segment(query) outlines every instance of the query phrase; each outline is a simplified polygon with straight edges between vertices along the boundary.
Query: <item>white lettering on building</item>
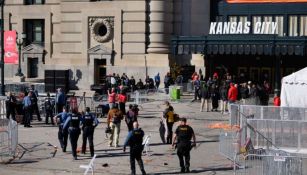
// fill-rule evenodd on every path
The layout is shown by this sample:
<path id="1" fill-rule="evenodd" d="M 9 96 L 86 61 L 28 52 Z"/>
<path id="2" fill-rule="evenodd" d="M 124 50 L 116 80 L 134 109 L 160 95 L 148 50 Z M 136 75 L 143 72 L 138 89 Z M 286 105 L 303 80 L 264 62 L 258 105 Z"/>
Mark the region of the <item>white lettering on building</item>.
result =
<path id="1" fill-rule="evenodd" d="M 210 27 L 209 34 L 213 35 L 216 34 L 250 34 L 251 30 L 251 22 L 249 21 L 245 21 L 247 22 L 211 22 Z M 277 22 L 256 22 L 253 27 L 252 29 L 252 33 L 255 34 L 277 34 Z"/>

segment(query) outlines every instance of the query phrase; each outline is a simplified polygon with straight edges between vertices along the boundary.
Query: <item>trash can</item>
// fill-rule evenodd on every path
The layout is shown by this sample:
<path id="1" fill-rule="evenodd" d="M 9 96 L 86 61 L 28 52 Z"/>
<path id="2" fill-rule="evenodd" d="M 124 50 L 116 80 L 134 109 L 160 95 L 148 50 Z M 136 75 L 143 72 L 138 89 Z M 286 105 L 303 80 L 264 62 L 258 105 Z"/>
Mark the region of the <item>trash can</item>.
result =
<path id="1" fill-rule="evenodd" d="M 179 86 L 175 88 L 175 100 L 179 100 L 180 98 L 180 96 L 181 90 Z"/>

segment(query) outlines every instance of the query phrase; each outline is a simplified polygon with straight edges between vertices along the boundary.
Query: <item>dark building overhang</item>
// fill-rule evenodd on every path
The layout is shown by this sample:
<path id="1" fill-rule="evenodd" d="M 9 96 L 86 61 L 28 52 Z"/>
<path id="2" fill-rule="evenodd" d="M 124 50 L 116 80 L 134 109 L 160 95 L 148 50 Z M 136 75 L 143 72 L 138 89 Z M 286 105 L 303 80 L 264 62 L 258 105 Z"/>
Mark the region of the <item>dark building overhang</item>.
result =
<path id="1" fill-rule="evenodd" d="M 273 55 L 278 56 L 283 55 L 287 55 L 306 56 L 307 42 L 307 37 L 281 37 L 274 35 L 256 35 L 219 35 L 197 36 L 177 36 L 172 38 L 172 54 L 177 55 L 199 54 L 210 55 Z"/>

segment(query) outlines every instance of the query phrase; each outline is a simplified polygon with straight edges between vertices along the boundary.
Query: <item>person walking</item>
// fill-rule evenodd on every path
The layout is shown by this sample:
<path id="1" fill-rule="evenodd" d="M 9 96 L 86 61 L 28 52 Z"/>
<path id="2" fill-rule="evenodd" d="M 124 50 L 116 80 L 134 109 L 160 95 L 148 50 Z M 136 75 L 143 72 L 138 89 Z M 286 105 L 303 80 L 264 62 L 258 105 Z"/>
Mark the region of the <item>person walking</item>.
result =
<path id="1" fill-rule="evenodd" d="M 135 164 L 135 160 L 137 160 L 138 164 L 139 164 L 142 175 L 146 175 L 145 168 L 144 170 L 144 165 L 142 159 L 142 152 L 144 147 L 142 144 L 144 135 L 144 131 L 141 128 L 140 129 L 137 121 L 133 122 L 133 130 L 129 132 L 125 142 L 124 144 L 123 151 L 126 152 L 126 148 L 129 144 L 130 150 L 130 159 L 131 175 L 135 175 L 136 173 Z"/>
<path id="2" fill-rule="evenodd" d="M 50 118 L 52 126 L 53 125 L 54 125 L 53 115 L 54 103 L 53 99 L 51 97 L 50 99 L 50 94 L 48 91 L 47 96 L 45 99 L 44 105 L 45 109 L 46 116 L 45 119 L 45 124 L 48 124 L 49 117 Z"/>
<path id="3" fill-rule="evenodd" d="M 221 113 L 224 114 L 226 113 L 227 107 L 227 103 L 228 99 L 227 96 L 228 90 L 226 84 L 226 82 L 224 82 L 219 91 L 220 95 L 221 103 Z"/>
<path id="4" fill-rule="evenodd" d="M 16 116 L 15 118 L 16 112 L 15 114 L 17 100 L 13 93 L 11 92 L 10 91 L 8 97 L 7 95 L 6 104 L 6 118 L 9 119 L 10 119 L 10 115 L 13 121 L 14 119 L 16 122 Z"/>
<path id="5" fill-rule="evenodd" d="M 64 124 L 66 121 L 68 117 L 69 113 L 68 114 L 66 108 L 63 108 L 63 111 L 55 116 L 54 119 L 55 123 L 59 124 L 58 137 L 58 139 L 59 141 L 63 152 L 67 152 L 66 151 L 68 136 L 68 128 L 64 128 Z"/>
<path id="6" fill-rule="evenodd" d="M 24 127 L 33 127 L 31 126 L 32 110 L 32 103 L 31 98 L 32 94 L 31 90 L 25 98 L 24 96 L 23 103 L 23 108 L 25 113 L 24 120 Z"/>
<path id="7" fill-rule="evenodd" d="M 80 127 L 81 117 L 80 113 L 78 113 L 75 109 L 74 111 L 73 109 L 72 114 L 68 115 L 68 117 L 64 124 L 63 129 L 67 129 L 68 127 L 69 136 L 71 144 L 72 152 L 72 153 L 74 160 L 77 160 L 77 145 L 79 136 L 81 132 Z"/>
<path id="8" fill-rule="evenodd" d="M 110 111 L 109 111 L 107 119 L 107 126 L 111 128 L 111 133 L 109 139 L 109 147 L 111 147 L 113 146 L 113 142 L 115 139 L 115 147 L 118 147 L 119 139 L 120 129 L 121 121 L 123 118 L 123 116 L 120 110 L 118 108 L 116 103 Z"/>
<path id="9" fill-rule="evenodd" d="M 193 130 L 190 126 L 185 123 L 187 122 L 186 118 L 180 118 L 180 124 L 177 128 L 174 135 L 172 143 L 172 147 L 174 150 L 176 144 L 177 146 L 177 154 L 178 156 L 181 169 L 181 173 L 189 173 L 190 171 L 190 151 L 193 146 L 196 146 L 196 138 Z M 191 138 L 194 141 L 192 142 L 191 143 Z"/>
<path id="10" fill-rule="evenodd" d="M 174 109 L 167 100 L 166 102 L 165 100 L 165 103 L 166 107 L 163 113 L 163 119 L 165 126 L 165 140 L 166 144 L 171 144 L 173 131 L 172 132 L 173 125 L 175 121 L 174 116 Z"/>
<path id="11" fill-rule="evenodd" d="M 135 108 L 137 108 L 134 105 L 130 104 L 129 106 L 129 110 L 126 115 L 125 117 L 125 121 L 127 125 L 128 129 L 128 131 L 131 131 L 133 128 L 133 123 L 137 121 L 137 113 Z"/>
<path id="12" fill-rule="evenodd" d="M 159 89 L 160 81 L 160 77 L 159 72 L 154 78 L 156 89 Z"/>
<path id="13" fill-rule="evenodd" d="M 219 90 L 216 84 L 212 84 L 210 95 L 211 97 L 212 107 L 211 111 L 218 111 L 218 107 L 219 103 L 218 105 L 219 99 Z"/>
<path id="14" fill-rule="evenodd" d="M 84 115 L 83 115 L 81 119 L 82 123 L 83 138 L 82 149 L 82 153 L 85 154 L 86 152 L 86 147 L 87 139 L 88 139 L 91 156 L 92 158 L 94 155 L 94 148 L 93 139 L 94 131 L 99 122 L 96 117 L 92 114 L 90 112 L 90 108 L 88 107 L 86 107 L 86 111 Z"/>

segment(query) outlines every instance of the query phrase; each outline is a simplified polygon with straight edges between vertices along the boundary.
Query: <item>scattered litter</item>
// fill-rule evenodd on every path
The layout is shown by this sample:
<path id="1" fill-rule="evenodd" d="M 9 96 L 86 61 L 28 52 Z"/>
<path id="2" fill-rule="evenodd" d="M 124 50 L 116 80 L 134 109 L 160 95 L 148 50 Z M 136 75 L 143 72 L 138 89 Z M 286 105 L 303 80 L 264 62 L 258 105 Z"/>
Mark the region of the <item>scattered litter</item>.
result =
<path id="1" fill-rule="evenodd" d="M 109 166 L 108 163 L 104 163 L 106 164 L 102 164 L 102 167 L 108 167 Z"/>
<path id="2" fill-rule="evenodd" d="M 168 163 L 164 162 L 164 166 L 168 165 Z"/>

